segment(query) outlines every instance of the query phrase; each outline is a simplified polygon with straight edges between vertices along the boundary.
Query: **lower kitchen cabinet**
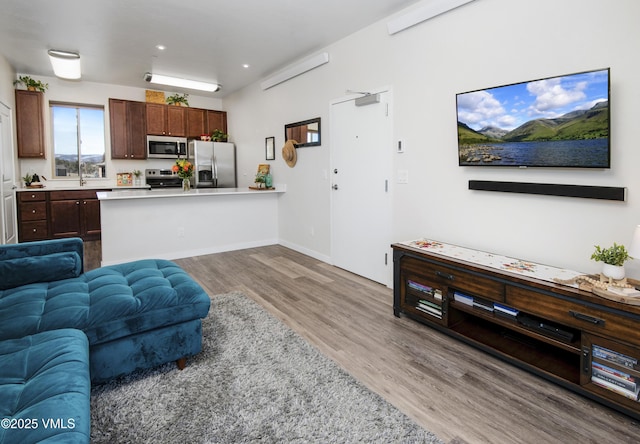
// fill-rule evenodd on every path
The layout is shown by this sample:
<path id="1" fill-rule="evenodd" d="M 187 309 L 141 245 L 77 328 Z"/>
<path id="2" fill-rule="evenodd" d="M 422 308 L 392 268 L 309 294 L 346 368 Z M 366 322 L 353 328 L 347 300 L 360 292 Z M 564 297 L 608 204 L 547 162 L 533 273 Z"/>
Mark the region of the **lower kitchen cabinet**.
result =
<path id="1" fill-rule="evenodd" d="M 19 192 L 19 223 L 20 241 L 24 241 L 74 237 L 80 237 L 86 241 L 101 239 L 100 210 L 100 205 L 95 192 L 104 190 L 66 190 L 59 191 Z"/>

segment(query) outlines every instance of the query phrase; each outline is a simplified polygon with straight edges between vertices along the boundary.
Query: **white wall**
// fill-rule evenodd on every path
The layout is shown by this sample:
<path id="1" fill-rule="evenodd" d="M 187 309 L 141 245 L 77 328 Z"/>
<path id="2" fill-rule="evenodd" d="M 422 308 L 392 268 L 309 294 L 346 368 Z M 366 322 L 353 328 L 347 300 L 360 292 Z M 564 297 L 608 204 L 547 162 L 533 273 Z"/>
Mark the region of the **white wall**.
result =
<path id="1" fill-rule="evenodd" d="M 45 93 L 45 135 L 46 159 L 19 159 L 18 165 L 20 177 L 34 172 L 51 180 L 54 176 L 53 169 L 51 122 L 49 111 L 49 101 L 76 103 L 104 106 L 105 114 L 105 135 L 107 155 L 107 179 L 114 181 L 118 172 L 129 172 L 135 169 L 139 169 L 167 167 L 172 162 L 165 160 L 148 160 L 144 161 L 118 160 L 110 160 L 109 110 L 108 105 L 109 98 L 115 98 L 145 102 L 145 89 L 81 81 L 67 81 L 52 77 L 31 75 L 35 78 L 49 84 L 49 87 Z M 189 94 L 189 106 L 200 108 L 222 110 L 222 101 L 219 99 Z M 70 182 L 77 183 L 77 179 L 60 179 L 47 183 L 50 188 Z M 164 95 L 169 96 L 174 91 L 167 91 Z"/>
<path id="2" fill-rule="evenodd" d="M 238 146 L 241 185 L 249 182 L 257 164 L 264 161 L 264 137 L 276 136 L 277 160 L 272 162 L 276 182 L 287 183 L 287 193 L 280 200 L 280 236 L 282 243 L 321 258 L 330 258 L 330 187 L 323 173 L 331 168 L 329 110 L 331 100 L 346 96 L 347 89 L 364 91 L 387 85 L 393 87 L 395 137 L 404 139 L 408 152 L 394 155 L 394 170 L 409 170 L 409 185 L 394 185 L 394 241 L 425 237 L 586 272 L 599 271 L 599 265 L 589 260 L 594 244 L 607 246 L 615 242 L 628 245 L 635 226 L 640 222 L 639 178 L 640 152 L 636 147 L 637 103 L 640 93 L 638 50 L 640 39 L 640 2 L 629 0 L 606 2 L 599 0 L 541 0 L 535 1 L 479 0 L 390 37 L 386 30 L 386 19 L 324 49 L 330 53 L 330 63 L 264 92 L 255 84 L 225 99 L 225 108 L 233 118 L 229 129 Z M 594 69 L 611 67 L 612 168 L 607 170 L 467 168 L 457 167 L 455 94 L 469 90 Z M 469 191 L 467 182 L 472 179 L 628 187 L 628 200 L 624 203 L 587 199 Z M 280 157 L 284 123 L 322 116 L 322 147 L 298 149 L 298 165 L 290 170 Z M 640 277 L 640 259 L 626 265 L 630 276 Z"/>

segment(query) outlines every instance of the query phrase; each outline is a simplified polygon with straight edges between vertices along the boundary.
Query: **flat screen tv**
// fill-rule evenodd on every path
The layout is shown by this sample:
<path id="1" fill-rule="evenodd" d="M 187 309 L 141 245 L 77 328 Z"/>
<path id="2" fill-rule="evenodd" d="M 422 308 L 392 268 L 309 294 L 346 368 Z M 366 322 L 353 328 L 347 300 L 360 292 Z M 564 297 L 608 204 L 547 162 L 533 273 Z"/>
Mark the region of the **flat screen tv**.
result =
<path id="1" fill-rule="evenodd" d="M 462 93 L 456 95 L 459 166 L 553 167 L 574 168 L 610 168 L 610 109 L 609 105 L 610 83 L 610 69 L 597 70 L 546 78 Z"/>

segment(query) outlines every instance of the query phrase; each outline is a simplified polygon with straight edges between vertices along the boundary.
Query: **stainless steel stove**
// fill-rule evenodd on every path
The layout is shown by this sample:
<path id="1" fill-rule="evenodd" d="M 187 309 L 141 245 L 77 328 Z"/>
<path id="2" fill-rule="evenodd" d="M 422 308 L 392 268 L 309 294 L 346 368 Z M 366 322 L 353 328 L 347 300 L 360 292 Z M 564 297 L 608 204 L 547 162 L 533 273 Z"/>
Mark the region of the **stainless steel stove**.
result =
<path id="1" fill-rule="evenodd" d="M 178 188 L 182 186 L 182 180 L 176 175 L 178 174 L 169 169 L 145 169 L 145 176 L 146 182 L 152 189 L 157 188 Z"/>

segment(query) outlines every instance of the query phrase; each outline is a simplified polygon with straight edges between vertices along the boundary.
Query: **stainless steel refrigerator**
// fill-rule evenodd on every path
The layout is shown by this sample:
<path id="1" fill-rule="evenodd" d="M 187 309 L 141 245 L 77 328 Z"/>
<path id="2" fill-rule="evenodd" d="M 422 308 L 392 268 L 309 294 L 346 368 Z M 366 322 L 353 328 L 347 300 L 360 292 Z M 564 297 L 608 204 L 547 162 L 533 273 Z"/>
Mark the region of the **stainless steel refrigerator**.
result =
<path id="1" fill-rule="evenodd" d="M 194 165 L 194 186 L 197 188 L 234 188 L 237 186 L 236 175 L 236 164 L 235 147 L 233 143 L 211 142 L 192 140 L 189 144 L 188 154 Z"/>

